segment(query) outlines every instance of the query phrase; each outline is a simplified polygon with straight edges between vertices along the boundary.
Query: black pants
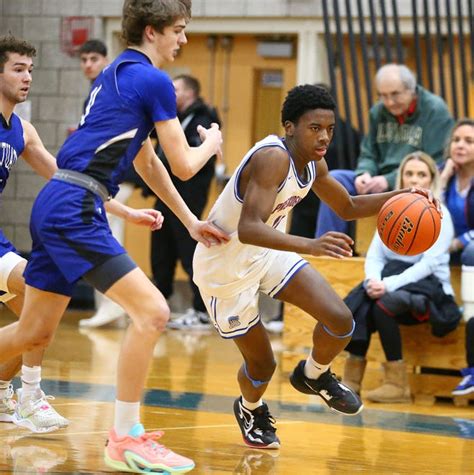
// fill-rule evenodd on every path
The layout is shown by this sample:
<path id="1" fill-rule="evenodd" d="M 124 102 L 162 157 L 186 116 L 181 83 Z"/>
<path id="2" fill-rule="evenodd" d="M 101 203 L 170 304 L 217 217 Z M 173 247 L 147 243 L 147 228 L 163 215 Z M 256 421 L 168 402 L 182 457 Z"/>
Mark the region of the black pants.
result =
<path id="1" fill-rule="evenodd" d="M 466 328 L 466 352 L 467 366 L 472 368 L 474 365 L 474 317 L 472 317 L 467 321 Z"/>
<path id="2" fill-rule="evenodd" d="M 206 309 L 197 287 L 192 280 L 193 274 L 192 262 L 195 248 L 197 244 L 191 237 L 186 229 L 173 213 L 160 208 L 164 216 L 164 221 L 162 229 L 151 233 L 151 261 L 152 273 L 155 284 L 163 294 L 166 299 L 173 294 L 175 272 L 178 259 L 181 263 L 189 278 L 189 282 L 193 295 L 193 308 L 198 311 L 206 312 Z M 199 217 L 203 211 L 196 213 L 200 210 L 192 210 Z"/>

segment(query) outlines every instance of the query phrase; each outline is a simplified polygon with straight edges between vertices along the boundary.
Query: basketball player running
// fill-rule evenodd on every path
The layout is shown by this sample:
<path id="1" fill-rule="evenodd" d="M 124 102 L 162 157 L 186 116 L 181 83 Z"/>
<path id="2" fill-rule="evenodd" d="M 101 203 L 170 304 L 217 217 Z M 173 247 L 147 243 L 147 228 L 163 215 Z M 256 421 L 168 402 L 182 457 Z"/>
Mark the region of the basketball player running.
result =
<path id="1" fill-rule="evenodd" d="M 57 169 L 56 160 L 45 148 L 33 125 L 17 116 L 13 111 L 16 104 L 26 101 L 32 81 L 33 59 L 36 53 L 34 46 L 23 40 L 10 36 L 2 36 L 0 42 L 0 194 L 4 190 L 11 170 L 20 156 L 40 175 L 47 179 L 51 178 Z M 13 422 L 34 432 L 49 432 L 67 426 L 69 421 L 57 413 L 48 401 L 51 397 L 44 394 L 40 387 L 43 350 L 37 349 L 15 357 L 0 366 L 0 422 Z M 25 286 L 23 275 L 26 266 L 26 262 L 0 230 L 0 300 L 19 317 L 23 305 Z M 108 209 L 123 217 L 128 213 L 131 221 L 156 226 L 157 216 L 155 210 L 136 210 L 109 202 Z M 17 390 L 18 404 L 14 402 L 11 381 L 21 366 L 22 388 Z"/>
<path id="2" fill-rule="evenodd" d="M 313 333 L 313 348 L 307 360 L 299 363 L 290 377 L 291 384 L 302 393 L 319 395 L 331 409 L 345 415 L 356 415 L 364 408 L 357 394 L 337 380 L 330 370 L 330 363 L 347 345 L 354 330 L 354 323 L 351 313 L 341 299 L 316 270 L 296 253 L 342 258 L 351 256 L 352 241 L 347 235 L 337 232 L 329 232 L 317 240 L 285 234 L 286 219 L 289 212 L 311 189 L 345 219 L 355 219 L 376 214 L 388 198 L 409 189 L 385 193 L 351 197 L 343 187 L 329 175 L 324 157 L 333 135 L 335 123 L 335 102 L 325 89 L 310 85 L 294 87 L 288 94 L 282 108 L 282 123 L 285 129 L 285 138 L 269 135 L 250 149 L 224 189 L 210 213 L 209 219 L 232 236 L 227 246 L 207 248 L 198 243 L 194 258 L 194 279 L 200 290 L 214 326 L 222 337 L 233 339 L 245 359 L 237 375 L 241 395 L 234 402 L 234 412 L 246 446 L 271 449 L 280 447 L 273 418 L 262 399 L 276 366 L 268 336 L 261 322 L 258 309 L 258 292 L 297 306 L 318 320 Z M 425 195 L 429 192 L 416 190 Z"/>
<path id="3" fill-rule="evenodd" d="M 31 229 L 33 240 L 33 250 L 25 272 L 26 288 L 25 301 L 19 322 L 0 329 L 0 363 L 25 351 L 45 347 L 51 339 L 69 301 L 75 283 L 81 276 L 124 308 L 133 322 L 126 332 L 119 357 L 117 391 L 114 422 L 105 451 L 105 463 L 116 470 L 141 473 L 146 471 L 185 472 L 195 467 L 193 461 L 176 454 L 154 441 L 161 433 L 146 434 L 139 420 L 140 401 L 150 360 L 159 334 L 164 329 L 169 317 L 169 309 L 163 296 L 135 264 L 112 236 L 106 220 L 103 201 L 116 193 L 123 175 L 132 163 L 150 187 L 180 219 L 193 237 L 205 245 L 216 244 L 227 241 L 227 235 L 208 223 L 200 221 L 191 213 L 175 189 L 164 167 L 156 156 L 148 136 L 154 126 L 174 173 L 182 179 L 187 179 L 199 170 L 210 157 L 218 152 L 221 142 L 221 134 L 216 125 L 201 131 L 203 143 L 194 149 L 188 146 L 176 115 L 175 94 L 171 78 L 157 68 L 165 61 L 173 61 L 180 47 L 187 42 L 184 30 L 191 13 L 189 0 L 126 0 L 124 4 L 123 35 L 129 46 L 96 80 L 78 130 L 68 137 L 57 157 L 59 170 L 38 195 L 32 210 Z"/>

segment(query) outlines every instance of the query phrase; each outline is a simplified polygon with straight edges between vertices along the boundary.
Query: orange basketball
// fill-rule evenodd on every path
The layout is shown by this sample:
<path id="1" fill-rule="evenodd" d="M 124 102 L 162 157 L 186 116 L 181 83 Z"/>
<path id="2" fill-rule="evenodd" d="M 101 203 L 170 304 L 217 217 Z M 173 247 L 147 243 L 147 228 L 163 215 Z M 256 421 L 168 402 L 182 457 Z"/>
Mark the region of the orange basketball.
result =
<path id="1" fill-rule="evenodd" d="M 434 205 L 428 201 L 428 199 L 422 195 L 417 193 L 403 193 L 393 197 L 386 202 L 381 209 L 378 215 L 377 224 L 377 228 L 380 238 L 387 247 L 394 252 L 403 255 L 416 255 L 424 252 L 430 248 L 436 241 L 439 235 L 441 227 L 441 218 L 440 214 Z"/>

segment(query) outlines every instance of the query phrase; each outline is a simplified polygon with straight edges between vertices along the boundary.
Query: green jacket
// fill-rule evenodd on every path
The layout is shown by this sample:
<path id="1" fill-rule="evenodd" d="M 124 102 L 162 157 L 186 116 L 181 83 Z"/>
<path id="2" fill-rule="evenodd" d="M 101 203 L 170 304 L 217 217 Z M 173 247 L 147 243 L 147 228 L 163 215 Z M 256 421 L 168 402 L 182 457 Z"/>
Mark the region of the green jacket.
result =
<path id="1" fill-rule="evenodd" d="M 420 150 L 430 155 L 438 164 L 443 160 L 444 152 L 454 121 L 443 99 L 420 86 L 417 86 L 417 104 L 415 112 L 406 119 L 405 123 L 400 125 L 395 117 L 389 113 L 382 103 L 378 103 L 371 108 L 369 119 L 369 131 L 363 140 L 356 170 L 357 176 L 367 172 L 372 176 L 383 175 L 387 179 L 390 189 L 394 188 L 398 166 L 404 157 L 413 151 Z"/>

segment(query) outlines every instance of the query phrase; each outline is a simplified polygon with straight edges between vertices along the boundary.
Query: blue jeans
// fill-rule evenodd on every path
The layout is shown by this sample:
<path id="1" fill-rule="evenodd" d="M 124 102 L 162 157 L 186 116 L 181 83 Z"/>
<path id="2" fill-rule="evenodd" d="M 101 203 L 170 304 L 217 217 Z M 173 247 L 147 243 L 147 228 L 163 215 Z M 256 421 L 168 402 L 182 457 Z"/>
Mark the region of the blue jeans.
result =
<path id="1" fill-rule="evenodd" d="M 347 234 L 349 226 L 348 222 L 339 217 L 327 204 L 321 201 L 317 221 L 315 235 L 317 238 L 329 231 L 337 231 Z M 356 175 L 353 170 L 338 169 L 330 172 L 331 176 L 344 186 L 350 195 L 357 195 L 355 187 L 355 181 Z"/>

